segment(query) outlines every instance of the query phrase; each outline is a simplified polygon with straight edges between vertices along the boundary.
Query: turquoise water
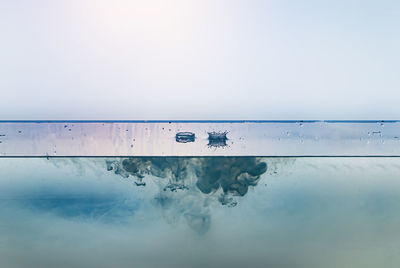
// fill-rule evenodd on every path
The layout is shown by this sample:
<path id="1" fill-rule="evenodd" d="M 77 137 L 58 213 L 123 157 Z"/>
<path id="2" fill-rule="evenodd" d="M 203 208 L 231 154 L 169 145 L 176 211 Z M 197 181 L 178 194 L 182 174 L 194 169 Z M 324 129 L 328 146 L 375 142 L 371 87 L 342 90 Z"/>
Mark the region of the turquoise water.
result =
<path id="1" fill-rule="evenodd" d="M 228 157 L 187 158 L 181 157 L 132 158 L 0 158 L 0 267 L 364 267 L 397 267 L 400 260 L 400 158 L 348 157 L 272 158 Z"/>

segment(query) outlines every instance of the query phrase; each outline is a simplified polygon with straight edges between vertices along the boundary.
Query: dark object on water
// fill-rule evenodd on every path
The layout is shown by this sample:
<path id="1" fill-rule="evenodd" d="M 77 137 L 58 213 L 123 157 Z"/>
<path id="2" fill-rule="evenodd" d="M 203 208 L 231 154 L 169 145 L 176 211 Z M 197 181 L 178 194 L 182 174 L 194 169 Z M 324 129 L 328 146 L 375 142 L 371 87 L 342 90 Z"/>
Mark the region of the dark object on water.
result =
<path id="1" fill-rule="evenodd" d="M 213 147 L 223 147 L 227 146 L 226 141 L 228 140 L 227 135 L 227 131 L 223 132 L 209 132 L 208 135 L 209 135 L 208 139 L 209 141 L 208 146 Z"/>
<path id="2" fill-rule="evenodd" d="M 176 134 L 176 142 L 183 143 L 194 142 L 195 140 L 195 134 L 191 132 L 180 132 Z"/>

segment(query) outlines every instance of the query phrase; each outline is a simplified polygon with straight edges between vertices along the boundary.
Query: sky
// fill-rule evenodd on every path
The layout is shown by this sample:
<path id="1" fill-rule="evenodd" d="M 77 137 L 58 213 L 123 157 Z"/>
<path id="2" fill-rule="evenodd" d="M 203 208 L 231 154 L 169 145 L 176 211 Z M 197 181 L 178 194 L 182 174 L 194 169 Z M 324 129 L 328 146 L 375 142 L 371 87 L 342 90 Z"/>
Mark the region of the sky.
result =
<path id="1" fill-rule="evenodd" d="M 0 120 L 188 120 L 231 120 L 235 119 L 262 120 L 367 120 L 389 120 L 400 119 L 400 78 L 399 74 L 400 49 L 400 2 L 392 0 L 372 1 L 368 0 L 306 1 L 236 0 L 149 0 L 143 1 L 111 0 L 16 0 L 12 1 L 0 0 Z"/>

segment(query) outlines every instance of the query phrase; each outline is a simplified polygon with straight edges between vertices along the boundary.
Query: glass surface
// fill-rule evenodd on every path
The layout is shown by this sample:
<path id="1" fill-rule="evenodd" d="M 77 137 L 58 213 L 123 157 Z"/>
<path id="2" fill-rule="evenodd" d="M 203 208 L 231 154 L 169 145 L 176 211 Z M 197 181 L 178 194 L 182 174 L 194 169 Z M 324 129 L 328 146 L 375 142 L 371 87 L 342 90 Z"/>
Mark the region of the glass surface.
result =
<path id="1" fill-rule="evenodd" d="M 397 267 L 400 260 L 400 157 L 318 157 L 296 158 L 209 157 L 64 158 L 0 158 L 0 267 L 7 267 L 329 267 Z"/>
<path id="2" fill-rule="evenodd" d="M 103 157 L 186 156 L 190 157 L 211 156 L 262 156 L 266 157 L 343 156 L 400 156 L 400 121 L 0 121 L 0 157 Z"/>

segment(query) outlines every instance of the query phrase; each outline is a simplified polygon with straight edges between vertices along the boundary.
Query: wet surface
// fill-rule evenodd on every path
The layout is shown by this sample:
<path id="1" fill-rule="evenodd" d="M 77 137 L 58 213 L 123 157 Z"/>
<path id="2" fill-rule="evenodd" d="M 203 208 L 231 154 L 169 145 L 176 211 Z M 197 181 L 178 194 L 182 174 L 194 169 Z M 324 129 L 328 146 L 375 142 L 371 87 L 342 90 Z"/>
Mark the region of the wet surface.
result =
<path id="1" fill-rule="evenodd" d="M 39 122 L 0 122 L 0 135 L 7 135 L 0 138 L 0 156 L 41 157 L 51 156 L 64 157 L 96 157 L 165 156 L 291 156 L 400 156 L 400 122 L 396 121 L 359 121 L 235 121 L 210 122 L 190 121 L 185 122 L 141 121 L 111 121 Z"/>

